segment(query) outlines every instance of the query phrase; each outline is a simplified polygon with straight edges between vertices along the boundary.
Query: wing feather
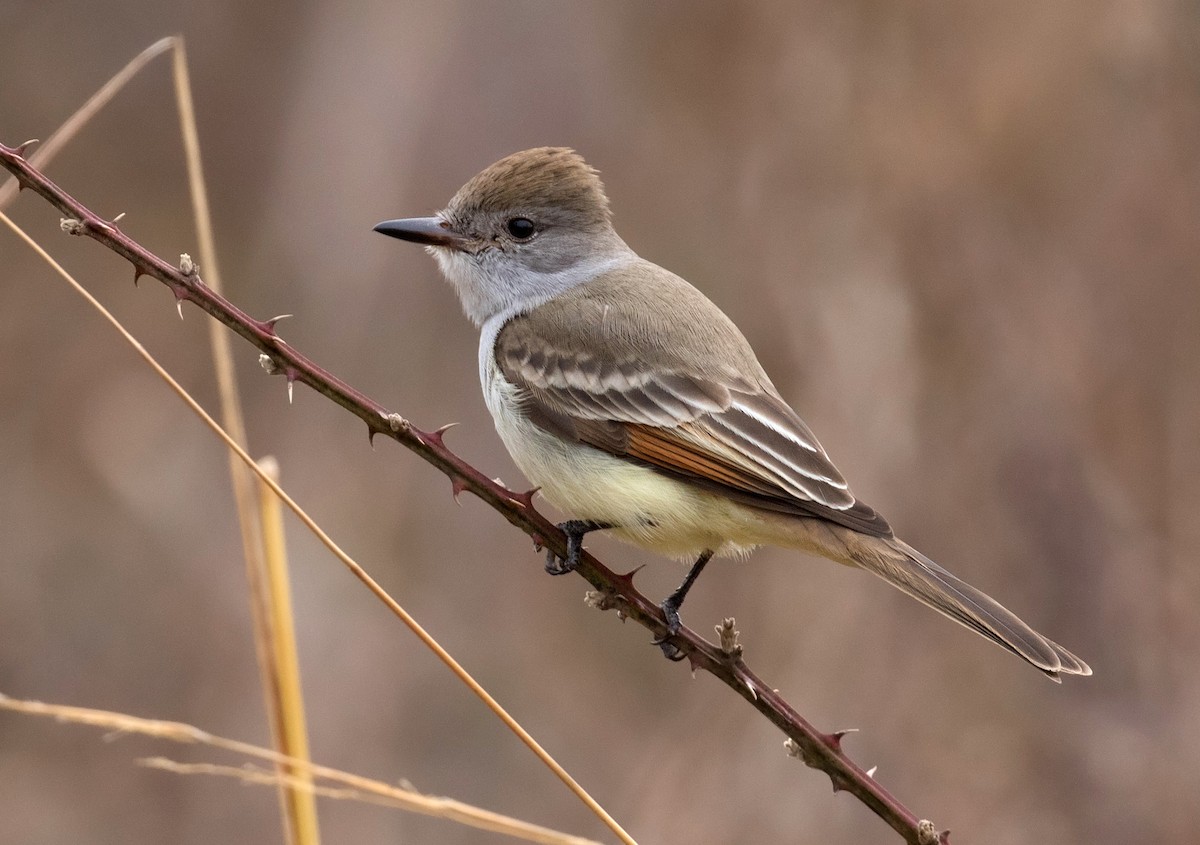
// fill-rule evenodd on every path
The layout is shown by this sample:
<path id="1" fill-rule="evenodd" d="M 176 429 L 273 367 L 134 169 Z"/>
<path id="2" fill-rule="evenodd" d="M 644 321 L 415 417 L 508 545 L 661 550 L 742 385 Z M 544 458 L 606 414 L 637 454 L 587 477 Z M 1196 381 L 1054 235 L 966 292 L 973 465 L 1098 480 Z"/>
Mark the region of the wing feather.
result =
<path id="1" fill-rule="evenodd" d="M 712 352 L 716 344 L 694 343 L 691 348 L 667 348 L 661 342 L 664 333 L 645 330 L 646 313 L 638 309 L 636 287 L 597 304 L 598 291 L 583 285 L 555 302 L 559 308 L 577 311 L 570 333 L 555 324 L 564 318 L 546 307 L 512 318 L 498 333 L 493 352 L 502 376 L 517 388 L 526 411 L 535 423 L 552 432 L 765 509 L 824 519 L 870 535 L 891 537 L 891 529 L 883 517 L 855 497 L 805 422 L 780 398 L 737 329 L 705 299 L 690 303 L 692 307 L 712 309 L 706 318 L 742 360 L 731 363 Z M 688 286 L 679 295 L 692 298 L 701 296 Z M 625 333 L 612 330 L 624 320 Z"/>

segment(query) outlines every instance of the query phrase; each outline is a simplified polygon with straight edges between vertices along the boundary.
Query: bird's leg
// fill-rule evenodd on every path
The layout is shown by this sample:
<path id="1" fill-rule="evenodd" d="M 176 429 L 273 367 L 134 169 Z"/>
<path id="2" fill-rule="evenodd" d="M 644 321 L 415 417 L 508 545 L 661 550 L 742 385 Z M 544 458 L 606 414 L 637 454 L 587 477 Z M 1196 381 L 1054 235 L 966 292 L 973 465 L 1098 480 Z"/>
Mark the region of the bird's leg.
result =
<path id="1" fill-rule="evenodd" d="M 679 587 L 662 601 L 660 605 L 666 625 L 666 633 L 652 642 L 664 648 L 664 653 L 669 659 L 678 660 L 683 656 L 674 646 L 669 646 L 667 641 L 678 633 L 682 626 L 679 610 L 688 592 L 714 553 L 712 550 L 705 550 L 694 563 Z"/>
<path id="2" fill-rule="evenodd" d="M 560 575 L 570 573 L 578 567 L 580 554 L 582 550 L 582 541 L 585 534 L 594 531 L 615 527 L 608 523 L 586 520 L 571 520 L 556 525 L 567 537 L 567 558 L 561 558 L 552 550 L 547 552 L 545 567 L 547 573 L 553 575 Z"/>

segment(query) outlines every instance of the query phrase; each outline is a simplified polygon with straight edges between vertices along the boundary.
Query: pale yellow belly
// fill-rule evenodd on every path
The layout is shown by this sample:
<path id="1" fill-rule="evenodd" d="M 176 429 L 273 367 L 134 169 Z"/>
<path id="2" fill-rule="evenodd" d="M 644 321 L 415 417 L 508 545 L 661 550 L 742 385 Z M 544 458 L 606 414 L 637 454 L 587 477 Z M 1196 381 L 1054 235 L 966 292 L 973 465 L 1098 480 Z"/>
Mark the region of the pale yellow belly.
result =
<path id="1" fill-rule="evenodd" d="M 726 555 L 746 553 L 758 545 L 778 540 L 778 516 L 761 512 L 649 469 L 614 457 L 591 447 L 566 441 L 542 429 L 515 410 L 503 380 L 491 379 L 487 399 L 497 430 L 515 463 L 544 496 L 569 517 L 613 524 L 612 534 L 636 545 L 679 559 L 693 559 L 707 549 Z"/>

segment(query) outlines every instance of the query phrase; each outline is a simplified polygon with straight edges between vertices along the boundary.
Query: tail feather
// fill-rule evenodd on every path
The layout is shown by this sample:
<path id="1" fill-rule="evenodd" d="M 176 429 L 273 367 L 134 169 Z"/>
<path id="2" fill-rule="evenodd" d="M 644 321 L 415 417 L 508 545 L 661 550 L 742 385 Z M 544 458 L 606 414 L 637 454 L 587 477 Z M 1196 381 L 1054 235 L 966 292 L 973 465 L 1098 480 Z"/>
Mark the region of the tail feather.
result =
<path id="1" fill-rule="evenodd" d="M 897 539 L 870 538 L 872 542 L 849 545 L 852 560 L 858 565 L 874 573 L 914 598 L 1024 659 L 1057 682 L 1061 682 L 1060 674 L 1090 676 L 1093 672 L 1088 665 L 1068 650 L 1035 631 L 1014 614 L 987 595 L 959 579 L 907 544 Z"/>

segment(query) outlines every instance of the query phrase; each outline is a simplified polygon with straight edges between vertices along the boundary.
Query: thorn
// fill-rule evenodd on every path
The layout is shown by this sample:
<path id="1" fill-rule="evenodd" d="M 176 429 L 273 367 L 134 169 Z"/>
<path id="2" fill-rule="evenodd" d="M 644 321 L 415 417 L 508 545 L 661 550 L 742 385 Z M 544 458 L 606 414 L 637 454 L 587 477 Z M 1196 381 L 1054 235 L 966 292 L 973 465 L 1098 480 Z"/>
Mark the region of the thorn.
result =
<path id="1" fill-rule="evenodd" d="M 289 404 L 293 404 L 294 392 L 294 384 L 299 374 L 295 368 L 288 366 L 284 367 L 284 374 L 287 381 L 287 388 Z"/>
<path id="2" fill-rule="evenodd" d="M 522 507 L 529 510 L 533 510 L 533 497 L 540 491 L 541 487 L 534 487 L 528 491 L 521 493 L 512 493 L 510 499 Z"/>
<path id="3" fill-rule="evenodd" d="M 833 793 L 837 793 L 841 791 L 845 788 L 845 784 L 840 776 L 831 774 L 830 777 Z"/>
<path id="4" fill-rule="evenodd" d="M 422 433 L 422 438 L 439 448 L 445 448 L 444 439 L 445 432 L 459 424 L 452 422 L 444 425 L 432 432 Z"/>
<path id="5" fill-rule="evenodd" d="M 170 283 L 171 290 L 176 300 L 177 311 L 181 320 L 183 319 L 182 305 L 184 301 L 188 301 L 191 297 L 190 293 L 186 287 L 177 283 Z"/>
<path id="6" fill-rule="evenodd" d="M 24 158 L 27 151 L 33 146 L 40 143 L 39 139 L 31 139 L 17 145 L 13 150 L 13 151 L 17 157 Z"/>
<path id="7" fill-rule="evenodd" d="M 865 772 L 868 778 L 874 779 L 878 766 L 872 766 L 872 767 Z"/>
<path id="8" fill-rule="evenodd" d="M 108 224 L 111 228 L 115 228 L 115 225 L 126 216 L 126 212 L 121 212 L 110 221 L 109 220 Z"/>
<path id="9" fill-rule="evenodd" d="M 143 271 L 138 265 L 134 264 L 133 267 L 133 282 L 136 288 L 138 285 L 139 279 L 141 275 L 146 275 Z"/>
<path id="10" fill-rule="evenodd" d="M 534 545 L 535 552 L 541 552 L 544 548 L 544 538 L 539 534 L 534 533 L 530 535 Z"/>
<path id="11" fill-rule="evenodd" d="M 190 255 L 186 253 L 182 253 L 180 257 L 179 270 L 185 276 L 190 277 L 199 275 L 199 265 L 192 259 Z"/>
<path id="12" fill-rule="evenodd" d="M 374 446 L 374 438 L 378 432 L 372 427 L 368 425 L 368 439 L 369 445 L 373 450 Z"/>
<path id="13" fill-rule="evenodd" d="M 457 476 L 452 479 L 452 493 L 455 503 L 461 506 L 461 503 L 459 497 L 462 492 L 469 490 L 469 487 L 465 480 Z"/>
<path id="14" fill-rule="evenodd" d="M 842 750 L 841 741 L 843 737 L 850 733 L 854 733 L 860 730 L 856 728 L 838 730 L 830 734 L 825 737 L 826 742 L 835 749 L 840 752 Z"/>
<path id="15" fill-rule="evenodd" d="M 519 493 L 508 488 L 501 478 L 497 477 L 490 480 L 501 490 L 507 500 L 527 510 L 534 510 L 532 501 L 533 495 L 540 491 L 541 487 L 536 487 L 529 491 L 523 493 Z"/>
<path id="16" fill-rule="evenodd" d="M 613 579 L 628 590 L 634 590 L 634 577 L 643 569 L 645 564 L 638 566 L 626 573 L 622 574 L 614 574 Z"/>
<path id="17" fill-rule="evenodd" d="M 282 314 L 264 321 L 260 325 L 263 330 L 272 336 L 276 336 L 276 324 L 285 319 L 291 318 L 295 315 L 289 314 Z"/>
<path id="18" fill-rule="evenodd" d="M 86 230 L 86 225 L 80 220 L 72 218 L 60 218 L 60 229 L 67 234 L 77 236 L 84 234 Z"/>
<path id="19" fill-rule="evenodd" d="M 741 677 L 740 679 L 750 694 L 753 701 L 757 702 L 759 697 L 756 686 L 754 684 L 748 677 Z"/>

